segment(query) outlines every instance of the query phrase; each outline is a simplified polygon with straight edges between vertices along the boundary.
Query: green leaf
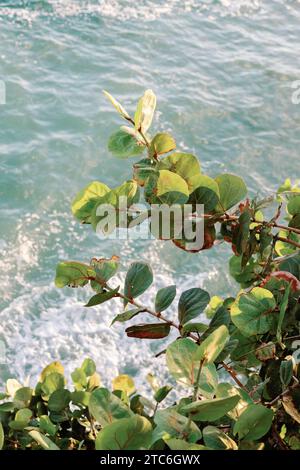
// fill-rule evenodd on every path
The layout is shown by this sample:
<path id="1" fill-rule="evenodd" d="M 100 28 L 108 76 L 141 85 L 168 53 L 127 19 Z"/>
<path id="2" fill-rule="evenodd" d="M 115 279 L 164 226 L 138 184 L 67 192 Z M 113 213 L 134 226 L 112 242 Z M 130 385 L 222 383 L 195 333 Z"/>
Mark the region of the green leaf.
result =
<path id="1" fill-rule="evenodd" d="M 88 265 L 79 262 L 71 261 L 64 261 L 66 262 L 61 262 L 57 265 L 55 283 L 56 287 L 61 288 L 66 286 L 75 287 L 82 287 L 88 283 L 91 278 L 95 278 L 96 274 L 94 269 Z"/>
<path id="2" fill-rule="evenodd" d="M 0 412 L 10 412 L 14 410 L 15 408 L 15 406 L 13 402 L 7 402 L 0 404 Z"/>
<path id="3" fill-rule="evenodd" d="M 176 143 L 174 139 L 170 134 L 166 133 L 157 133 L 151 142 L 149 153 L 150 153 L 150 157 L 156 157 L 163 154 L 167 153 L 175 149 L 176 147 Z"/>
<path id="4" fill-rule="evenodd" d="M 128 337 L 138 338 L 143 339 L 160 339 L 165 337 L 169 335 L 170 331 L 170 324 L 166 323 L 156 323 L 154 324 L 148 323 L 146 324 L 134 325 L 127 328 L 125 331 Z"/>
<path id="5" fill-rule="evenodd" d="M 32 397 L 33 391 L 30 387 L 23 387 L 19 389 L 15 392 L 14 399 L 14 405 L 19 409 L 23 408 L 27 408 L 29 405 Z"/>
<path id="6" fill-rule="evenodd" d="M 95 362 L 91 359 L 89 358 L 85 358 L 81 366 L 81 368 L 84 372 L 87 377 L 89 377 L 93 375 L 96 371 L 96 367 Z"/>
<path id="7" fill-rule="evenodd" d="M 156 391 L 154 395 L 154 399 L 159 403 L 163 401 L 167 396 L 173 388 L 173 387 L 167 385 L 162 387 L 157 390 Z"/>
<path id="8" fill-rule="evenodd" d="M 90 223 L 90 219 L 91 213 L 98 199 L 103 196 L 110 191 L 109 187 L 103 183 L 95 181 L 88 185 L 78 193 L 72 203 L 71 209 L 73 214 L 76 218 L 82 222 L 86 223 Z"/>
<path id="9" fill-rule="evenodd" d="M 257 277 L 257 267 L 258 267 L 255 263 L 253 259 L 250 259 L 246 266 L 242 266 L 243 256 L 235 256 L 235 255 L 230 258 L 229 265 L 229 270 L 230 274 L 235 280 L 237 282 L 244 288 L 251 286 L 253 282 Z"/>
<path id="10" fill-rule="evenodd" d="M 248 405 L 253 403 L 253 401 L 247 393 L 243 389 L 235 387 L 229 383 L 220 383 L 217 388 L 216 395 L 217 398 L 224 398 L 234 396 L 239 396 L 240 400 L 238 401 L 236 406 L 226 413 L 227 415 L 234 420 L 237 420 L 238 418 Z"/>
<path id="11" fill-rule="evenodd" d="M 143 96 L 139 99 L 136 111 L 134 116 L 135 128 L 142 131 L 144 134 L 148 130 L 152 122 L 152 121 L 156 106 L 156 97 L 152 90 L 149 89 L 145 91 Z"/>
<path id="12" fill-rule="evenodd" d="M 63 376 L 64 376 L 64 368 L 62 364 L 58 361 L 54 361 L 45 367 L 42 372 L 40 378 L 40 382 L 44 382 L 45 378 L 49 375 L 54 372 L 56 372 Z"/>
<path id="13" fill-rule="evenodd" d="M 196 332 L 200 334 L 204 333 L 208 329 L 208 325 L 203 323 L 195 323 L 191 322 L 193 323 L 188 323 L 183 326 L 181 331 L 183 336 L 193 332 Z"/>
<path id="14" fill-rule="evenodd" d="M 167 439 L 174 437 L 181 437 L 184 432 L 188 433 L 187 434 L 187 441 L 194 443 L 201 439 L 201 432 L 197 425 L 192 421 L 189 427 L 187 428 L 188 418 L 176 412 L 176 410 L 169 408 L 170 409 L 159 410 L 155 415 L 154 421 L 157 426 L 154 431 L 154 437 L 153 442 L 154 442 L 162 438 Z"/>
<path id="15" fill-rule="evenodd" d="M 199 348 L 193 341 L 188 338 L 184 338 L 175 341 L 168 346 L 166 356 L 167 366 L 171 374 L 180 384 L 191 387 L 194 386 L 200 365 L 200 361 L 197 359 L 197 355 Z M 199 393 L 208 398 L 212 398 L 215 392 L 217 386 L 218 380 L 217 372 L 214 364 L 210 364 L 202 367 L 199 384 Z"/>
<path id="16" fill-rule="evenodd" d="M 280 309 L 279 313 L 277 326 L 276 337 L 277 340 L 281 346 L 281 347 L 285 347 L 284 346 L 282 342 L 282 326 L 286 312 L 288 305 L 289 300 L 289 296 L 291 289 L 291 284 L 289 284 L 286 288 L 280 305 Z"/>
<path id="17" fill-rule="evenodd" d="M 188 186 L 188 193 L 190 190 L 193 186 L 192 178 L 196 175 L 200 175 L 200 165 L 198 160 L 195 156 L 191 154 L 181 153 L 176 152 L 166 157 L 159 161 L 158 166 L 158 170 L 167 170 L 174 173 L 178 175 L 184 179 Z"/>
<path id="18" fill-rule="evenodd" d="M 201 342 L 197 354 L 197 358 L 205 363 L 203 364 L 208 364 L 214 362 L 224 348 L 229 339 L 229 333 L 227 327 L 223 325 L 213 331 L 205 340 Z"/>
<path id="19" fill-rule="evenodd" d="M 167 309 L 172 303 L 176 295 L 176 288 L 175 284 L 170 286 L 166 287 L 159 290 L 156 295 L 155 302 L 155 311 L 157 312 L 161 312 Z"/>
<path id="20" fill-rule="evenodd" d="M 113 390 L 119 390 L 130 396 L 131 395 L 136 391 L 135 385 L 133 379 L 129 376 L 125 374 L 121 374 L 113 379 L 112 383 L 113 387 Z"/>
<path id="21" fill-rule="evenodd" d="M 135 262 L 131 264 L 131 265 L 126 275 L 124 290 L 124 295 L 129 299 L 133 299 L 137 297 L 146 291 L 153 281 L 153 273 L 151 268 L 149 264 L 142 262 Z M 129 302 L 125 300 L 124 302 L 125 306 Z"/>
<path id="22" fill-rule="evenodd" d="M 219 419 L 236 406 L 240 399 L 241 398 L 237 395 L 229 397 L 223 398 L 216 398 L 208 400 L 202 400 L 193 402 L 183 407 L 182 411 L 191 415 L 192 419 L 196 421 L 214 421 Z"/>
<path id="23" fill-rule="evenodd" d="M 149 421 L 145 418 L 138 415 L 131 416 L 133 417 L 120 419 L 108 425 L 97 434 L 96 442 L 95 444 L 96 450 L 144 450 L 150 447 L 152 436 L 152 427 Z"/>
<path id="24" fill-rule="evenodd" d="M 50 418 L 46 415 L 41 415 L 39 421 L 39 426 L 42 432 L 45 433 L 49 434 L 51 436 L 55 436 L 57 430 L 57 426 L 51 422 Z"/>
<path id="25" fill-rule="evenodd" d="M 165 442 L 171 450 L 200 450 L 209 450 L 208 448 L 202 445 L 194 443 L 189 443 L 182 439 L 172 438 L 170 439 L 165 439 Z"/>
<path id="26" fill-rule="evenodd" d="M 3 427 L 1 421 L 0 422 L 0 450 L 4 449 L 3 448 L 5 439 Z"/>
<path id="27" fill-rule="evenodd" d="M 274 296 L 269 290 L 255 286 L 249 293 L 241 293 L 231 307 L 231 319 L 236 326 L 244 335 L 249 336 L 266 333 L 270 331 L 274 325 L 277 314 L 273 312 L 276 306 L 276 302 Z"/>
<path id="28" fill-rule="evenodd" d="M 250 441 L 259 439 L 265 435 L 269 430 L 271 426 L 273 418 L 273 411 L 260 404 L 250 404 L 240 416 L 236 422 L 234 426 L 233 431 L 234 435 L 238 434 L 239 439 L 244 439 Z"/>
<path id="29" fill-rule="evenodd" d="M 189 195 L 188 185 L 183 178 L 179 175 L 168 170 L 160 170 L 158 176 L 154 176 L 147 179 L 145 190 L 145 197 L 148 202 L 154 204 L 168 204 L 166 205 L 180 204 L 178 205 L 184 204 L 188 201 Z"/>
<path id="30" fill-rule="evenodd" d="M 181 325 L 183 325 L 196 317 L 202 313 L 208 304 L 210 300 L 210 296 L 207 292 L 200 288 L 192 288 L 183 292 L 180 297 L 178 307 L 178 317 Z"/>
<path id="31" fill-rule="evenodd" d="M 110 393 L 106 388 L 98 388 L 92 392 L 89 402 L 89 411 L 93 417 L 97 420 L 102 427 L 106 426 L 117 420 L 124 418 L 128 418 L 132 416 L 132 412 L 124 402 L 114 394 Z"/>
<path id="32" fill-rule="evenodd" d="M 76 390 L 82 390 L 87 384 L 87 378 L 85 373 L 83 369 L 81 368 L 76 368 L 71 374 L 72 379 L 75 386 Z"/>
<path id="33" fill-rule="evenodd" d="M 105 283 L 115 275 L 118 270 L 119 266 L 119 259 L 121 259 L 117 256 L 113 256 L 109 259 L 101 258 L 100 259 L 94 258 L 91 261 L 91 267 L 94 268 L 94 269 L 96 273 L 96 277 L 101 283 Z"/>
<path id="34" fill-rule="evenodd" d="M 117 287 L 117 288 L 110 291 L 107 291 L 96 294 L 92 297 L 90 299 L 86 305 L 84 306 L 87 307 L 93 307 L 101 304 L 109 300 L 118 296 L 119 287 Z"/>
<path id="35" fill-rule="evenodd" d="M 222 212 L 228 210 L 242 200 L 246 196 L 247 192 L 247 188 L 242 178 L 235 175 L 229 174 L 222 174 L 214 178 L 219 187 L 220 199 L 220 204 L 217 210 Z"/>
<path id="36" fill-rule="evenodd" d="M 86 406 L 84 407 L 88 407 L 90 399 L 91 394 L 92 393 L 81 390 L 77 390 L 77 391 L 71 393 L 71 401 L 75 404 L 80 404 Z"/>
<path id="37" fill-rule="evenodd" d="M 59 412 L 66 408 L 71 400 L 71 394 L 68 390 L 64 389 L 60 389 L 55 391 L 50 395 L 48 403 L 48 407 L 50 411 Z"/>
<path id="38" fill-rule="evenodd" d="M 289 385 L 292 379 L 293 375 L 293 360 L 291 359 L 289 360 L 285 360 L 281 362 L 280 367 L 280 379 L 283 386 L 286 387 Z"/>
<path id="39" fill-rule="evenodd" d="M 218 450 L 238 450 L 237 444 L 226 434 L 220 430 L 216 427 L 212 426 L 208 426 L 203 429 L 203 438 L 205 445 L 211 449 Z"/>
<path id="40" fill-rule="evenodd" d="M 141 312 L 144 310 L 140 308 L 135 308 L 137 309 L 127 310 L 125 311 L 120 314 L 117 315 L 113 320 L 111 324 L 111 326 L 116 322 L 125 322 L 133 318 Z"/>
<path id="41" fill-rule="evenodd" d="M 116 157 L 121 159 L 125 159 L 131 157 L 135 157 L 141 154 L 145 150 L 145 145 L 141 141 L 137 141 L 135 137 L 130 134 L 123 128 L 121 128 L 110 136 L 108 143 L 108 150 Z"/>
<path id="42" fill-rule="evenodd" d="M 287 209 L 290 215 L 294 216 L 300 213 L 300 195 L 296 195 L 291 197 L 287 205 Z"/>
<path id="43" fill-rule="evenodd" d="M 105 95 L 115 108 L 118 112 L 125 120 L 129 120 L 130 118 L 129 114 L 127 112 L 124 108 L 110 93 L 105 90 L 103 90 L 104 95 Z"/>
<path id="44" fill-rule="evenodd" d="M 238 220 L 238 227 L 233 237 L 233 244 L 235 245 L 236 251 L 239 255 L 243 255 L 246 251 L 248 246 L 248 240 L 250 235 L 250 231 L 251 215 L 249 210 L 244 210 L 244 211 L 240 216 Z M 243 259 L 242 262 L 243 264 Z"/>
<path id="45" fill-rule="evenodd" d="M 133 165 L 133 178 L 137 183 L 138 185 L 143 187 L 145 184 L 148 178 L 152 176 L 157 178 L 159 174 L 156 165 L 153 161 L 148 158 L 141 160 Z"/>
<path id="46" fill-rule="evenodd" d="M 204 204 L 204 213 L 208 213 L 214 209 L 218 203 L 220 198 L 219 189 L 218 185 L 215 180 L 205 175 L 199 174 L 195 174 L 189 179 L 189 183 L 190 197 L 189 202 L 193 204 Z"/>
<path id="47" fill-rule="evenodd" d="M 42 391 L 45 396 L 49 396 L 54 392 L 59 389 L 63 389 L 65 385 L 65 380 L 64 376 L 57 372 L 53 372 L 48 375 L 45 378 L 44 382 L 43 382 L 41 387 Z"/>
<path id="48" fill-rule="evenodd" d="M 54 443 L 47 437 L 38 431 L 34 430 L 30 431 L 29 430 L 29 435 L 45 450 L 60 450 L 58 446 Z"/>

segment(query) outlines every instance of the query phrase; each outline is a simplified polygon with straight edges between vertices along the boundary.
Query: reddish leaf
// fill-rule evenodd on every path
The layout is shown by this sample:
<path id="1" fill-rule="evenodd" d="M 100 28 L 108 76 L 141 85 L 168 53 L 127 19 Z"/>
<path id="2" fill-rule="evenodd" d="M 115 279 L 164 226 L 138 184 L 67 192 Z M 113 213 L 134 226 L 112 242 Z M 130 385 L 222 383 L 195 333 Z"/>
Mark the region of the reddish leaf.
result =
<path id="1" fill-rule="evenodd" d="M 141 324 L 135 325 L 128 327 L 125 331 L 128 337 L 131 337 L 145 339 L 159 339 L 168 336 L 170 329 L 170 325 L 166 323 L 159 323 L 157 324 Z"/>
<path id="2" fill-rule="evenodd" d="M 264 287 L 271 278 L 281 279 L 284 280 L 290 284 L 291 288 L 292 291 L 297 292 L 295 291 L 300 291 L 300 281 L 292 274 L 286 271 L 275 271 L 265 278 L 263 282 L 262 282 L 260 286 Z"/>

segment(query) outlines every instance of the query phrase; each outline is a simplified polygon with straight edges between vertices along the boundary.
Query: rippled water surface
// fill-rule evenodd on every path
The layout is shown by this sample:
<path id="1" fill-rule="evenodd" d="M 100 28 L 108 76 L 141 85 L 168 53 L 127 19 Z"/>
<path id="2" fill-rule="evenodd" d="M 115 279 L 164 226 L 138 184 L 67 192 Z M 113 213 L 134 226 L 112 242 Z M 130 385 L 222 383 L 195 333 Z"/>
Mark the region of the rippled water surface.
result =
<path id="1" fill-rule="evenodd" d="M 6 84 L 6 103 L 0 105 L 0 339 L 6 346 L 5 363 L 0 365 L 0 379 L 15 373 L 22 379 L 28 374 L 36 375 L 40 366 L 54 359 L 63 360 L 71 370 L 86 356 L 94 357 L 102 374 L 108 380 L 119 371 L 133 373 L 140 380 L 151 368 L 152 356 L 162 345 L 124 338 L 122 326 L 109 327 L 113 314 L 122 310 L 120 306 L 109 304 L 89 310 L 82 307 L 87 292 L 76 290 L 58 290 L 52 285 L 56 263 L 63 259 L 80 259 L 87 262 L 94 254 L 98 257 L 121 253 L 123 272 L 133 258 L 150 260 L 155 271 L 155 284 L 143 297 L 150 304 L 157 288 L 177 281 L 180 290 L 191 286 L 204 286 L 213 294 L 224 295 L 237 288 L 227 276 L 227 261 L 230 249 L 222 245 L 206 253 L 187 255 L 168 243 L 128 241 L 124 242 L 100 241 L 91 230 L 76 223 L 70 213 L 70 202 L 75 193 L 90 181 L 96 178 L 114 186 L 131 176 L 130 162 L 115 160 L 106 149 L 107 138 L 120 121 L 100 92 L 104 88 L 120 98 L 130 110 L 145 88 L 152 88 L 158 96 L 158 110 L 154 127 L 174 132 L 179 148 L 198 154 L 205 172 L 213 176 L 224 170 L 244 175 L 252 193 L 273 191 L 287 176 L 300 177 L 299 143 L 300 104 L 292 104 L 293 82 L 300 79 L 300 3 L 295 0 L 140 0 L 136 2 L 128 0 L 54 0 L 44 1 L 0 0 L 0 79 Z M 163 372 L 163 359 L 155 360 L 155 368 Z"/>

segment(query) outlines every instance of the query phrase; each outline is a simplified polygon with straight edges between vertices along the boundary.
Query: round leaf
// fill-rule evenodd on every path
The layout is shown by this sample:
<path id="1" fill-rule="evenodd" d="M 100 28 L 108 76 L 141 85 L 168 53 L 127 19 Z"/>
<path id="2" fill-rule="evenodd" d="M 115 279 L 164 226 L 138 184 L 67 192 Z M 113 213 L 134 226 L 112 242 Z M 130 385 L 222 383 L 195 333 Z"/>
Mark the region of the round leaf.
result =
<path id="1" fill-rule="evenodd" d="M 251 404 L 244 411 L 236 422 L 233 431 L 234 435 L 238 434 L 239 439 L 243 439 L 251 441 L 259 439 L 265 435 L 269 430 L 271 426 L 273 418 L 273 411 L 267 408 L 260 404 Z"/>
<path id="2" fill-rule="evenodd" d="M 196 317 L 202 313 L 208 304 L 210 300 L 210 296 L 207 292 L 200 288 L 192 288 L 183 292 L 180 297 L 178 307 L 178 314 L 179 320 L 181 325 L 183 325 Z"/>
<path id="3" fill-rule="evenodd" d="M 247 192 L 247 188 L 242 178 L 235 175 L 229 174 L 223 174 L 216 177 L 215 180 L 219 186 L 220 200 L 220 207 L 217 208 L 222 212 L 228 210 L 242 200 L 246 196 Z"/>
<path id="4" fill-rule="evenodd" d="M 134 157 L 141 154 L 144 151 L 145 147 L 141 142 L 136 140 L 135 137 L 130 134 L 123 129 L 119 129 L 119 130 L 113 133 L 110 137 L 108 143 L 108 150 L 115 156 L 122 159 L 125 158 Z"/>
<path id="5" fill-rule="evenodd" d="M 276 306 L 276 302 L 274 296 L 269 290 L 255 286 L 249 293 L 241 293 L 234 302 L 231 307 L 231 317 L 233 322 L 236 326 L 244 335 L 249 336 L 267 333 L 272 327 L 277 316 L 277 314 L 273 312 Z"/>
<path id="6" fill-rule="evenodd" d="M 150 447 L 152 435 L 152 427 L 149 421 L 145 418 L 138 415 L 131 416 L 133 417 L 120 419 L 108 425 L 97 434 L 96 442 L 95 444 L 96 450 L 144 450 Z"/>
<path id="7" fill-rule="evenodd" d="M 108 425 L 115 421 L 132 416 L 132 412 L 123 401 L 114 394 L 110 393 L 106 388 L 100 388 L 93 391 L 90 397 L 89 404 L 89 410 L 91 414 L 99 423 L 103 427 Z"/>

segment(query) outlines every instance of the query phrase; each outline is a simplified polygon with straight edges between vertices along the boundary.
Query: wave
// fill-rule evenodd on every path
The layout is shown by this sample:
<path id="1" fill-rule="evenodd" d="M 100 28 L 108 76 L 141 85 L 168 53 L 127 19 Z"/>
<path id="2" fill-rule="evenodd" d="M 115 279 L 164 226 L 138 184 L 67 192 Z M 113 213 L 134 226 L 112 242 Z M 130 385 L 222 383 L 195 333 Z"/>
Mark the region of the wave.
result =
<path id="1" fill-rule="evenodd" d="M 93 1 L 77 0 L 50 0 L 46 1 L 42 0 L 8 0 L 0 5 L 0 17 L 9 17 L 31 21 L 33 21 L 37 18 L 45 16 L 57 18 L 63 18 L 84 15 L 96 15 L 105 18 L 110 18 L 122 21 L 140 19 L 138 20 L 150 21 L 173 14 L 182 14 L 186 12 L 191 12 L 200 14 L 224 16 L 245 16 L 253 14 L 259 11 L 262 7 L 262 0 L 209 0 L 205 1 L 193 0 L 170 0 L 166 1 L 148 0 L 141 0 L 137 3 L 130 0 L 97 0 Z"/>

